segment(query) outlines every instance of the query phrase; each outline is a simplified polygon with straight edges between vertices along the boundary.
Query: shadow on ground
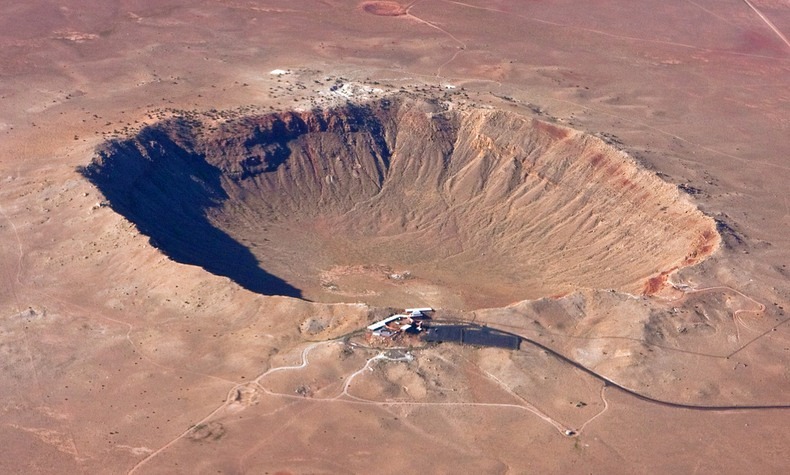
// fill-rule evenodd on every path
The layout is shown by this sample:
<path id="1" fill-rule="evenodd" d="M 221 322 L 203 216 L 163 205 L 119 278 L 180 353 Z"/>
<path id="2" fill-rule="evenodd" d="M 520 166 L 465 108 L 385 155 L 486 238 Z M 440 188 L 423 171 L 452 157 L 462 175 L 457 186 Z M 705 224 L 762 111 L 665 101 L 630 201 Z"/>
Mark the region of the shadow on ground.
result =
<path id="1" fill-rule="evenodd" d="M 191 136 L 187 133 L 189 124 L 171 124 L 167 132 L 155 127 L 146 128 L 133 139 L 109 143 L 99 152 L 96 161 L 78 171 L 100 189 L 114 210 L 136 225 L 141 232 L 149 237 L 152 244 L 177 262 L 199 266 L 214 274 L 228 277 L 248 290 L 265 295 L 278 295 L 302 298 L 301 290 L 262 269 L 257 259 L 247 248 L 213 225 L 207 217 L 207 212 L 228 198 L 220 183 L 221 171 L 207 162 L 202 154 L 194 151 Z"/>

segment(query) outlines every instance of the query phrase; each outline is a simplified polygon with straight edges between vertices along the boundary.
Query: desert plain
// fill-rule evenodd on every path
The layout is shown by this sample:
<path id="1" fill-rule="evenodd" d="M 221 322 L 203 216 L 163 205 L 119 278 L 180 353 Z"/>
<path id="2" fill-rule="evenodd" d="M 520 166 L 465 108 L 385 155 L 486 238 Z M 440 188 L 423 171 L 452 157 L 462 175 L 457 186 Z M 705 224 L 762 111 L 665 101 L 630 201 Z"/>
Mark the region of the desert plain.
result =
<path id="1" fill-rule="evenodd" d="M 785 442 L 790 433 L 790 270 L 790 201 L 790 4 L 777 0 L 575 2 L 571 1 L 138 1 L 0 2 L 0 392 L 1 473 L 785 473 L 790 462 Z M 434 307 L 436 320 L 474 323 L 520 336 L 519 350 L 364 336 L 364 326 L 407 307 Z"/>

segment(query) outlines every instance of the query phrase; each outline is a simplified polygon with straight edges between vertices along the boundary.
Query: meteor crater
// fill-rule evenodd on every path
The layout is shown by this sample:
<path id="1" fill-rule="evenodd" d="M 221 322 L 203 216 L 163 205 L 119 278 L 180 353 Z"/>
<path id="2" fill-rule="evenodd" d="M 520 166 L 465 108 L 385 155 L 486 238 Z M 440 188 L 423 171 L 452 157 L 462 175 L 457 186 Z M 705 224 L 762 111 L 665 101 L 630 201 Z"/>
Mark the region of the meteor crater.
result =
<path id="1" fill-rule="evenodd" d="M 715 250 L 719 242 L 714 221 L 697 210 L 685 194 L 596 137 L 511 112 L 481 107 L 453 108 L 437 100 L 396 97 L 309 111 L 286 111 L 236 118 L 219 123 L 191 118 L 170 119 L 145 128 L 134 137 L 105 144 L 83 173 L 105 194 L 113 209 L 135 224 L 162 252 L 181 263 L 198 265 L 215 274 L 226 276 L 252 291 L 329 302 L 365 302 L 375 305 L 403 306 L 405 302 L 465 309 L 507 305 L 521 300 L 564 294 L 578 288 L 605 288 L 638 294 L 655 292 L 671 270 L 696 263 Z"/>

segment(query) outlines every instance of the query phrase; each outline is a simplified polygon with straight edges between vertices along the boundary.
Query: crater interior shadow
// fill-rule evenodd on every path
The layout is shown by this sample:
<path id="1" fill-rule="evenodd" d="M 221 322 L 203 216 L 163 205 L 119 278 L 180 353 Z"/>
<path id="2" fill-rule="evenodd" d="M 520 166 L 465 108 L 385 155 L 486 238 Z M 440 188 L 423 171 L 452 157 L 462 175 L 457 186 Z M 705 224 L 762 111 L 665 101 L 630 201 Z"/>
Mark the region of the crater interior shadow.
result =
<path id="1" fill-rule="evenodd" d="M 98 160 L 78 171 L 99 188 L 114 210 L 136 225 L 140 232 L 148 236 L 151 243 L 177 262 L 199 266 L 214 274 L 228 277 L 248 290 L 265 295 L 280 295 L 303 299 L 301 290 L 261 268 L 258 260 L 246 247 L 212 224 L 207 217 L 207 211 L 222 204 L 228 197 L 220 184 L 221 171 L 206 161 L 205 156 L 193 150 L 193 139 L 188 132 L 188 123 L 170 124 L 170 133 L 149 126 L 134 138 L 110 143 L 99 152 Z"/>

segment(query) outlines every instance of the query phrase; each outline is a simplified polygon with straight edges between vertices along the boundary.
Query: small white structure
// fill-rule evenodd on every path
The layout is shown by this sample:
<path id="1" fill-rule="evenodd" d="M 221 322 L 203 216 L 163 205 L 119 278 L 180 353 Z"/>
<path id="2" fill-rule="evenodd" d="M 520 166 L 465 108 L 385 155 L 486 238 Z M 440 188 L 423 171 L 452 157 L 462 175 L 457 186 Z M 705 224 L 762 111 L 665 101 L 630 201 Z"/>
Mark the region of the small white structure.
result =
<path id="1" fill-rule="evenodd" d="M 366 328 L 371 331 L 375 331 L 380 329 L 386 327 L 388 323 L 403 318 L 408 318 L 408 315 L 400 314 L 396 314 L 379 321 L 372 324 Z"/>
<path id="2" fill-rule="evenodd" d="M 427 308 L 415 308 L 405 309 L 405 312 L 409 314 L 409 316 L 414 317 L 422 317 L 427 316 L 427 313 L 432 312 L 433 312 L 433 309 L 429 307 L 425 307 Z"/>

